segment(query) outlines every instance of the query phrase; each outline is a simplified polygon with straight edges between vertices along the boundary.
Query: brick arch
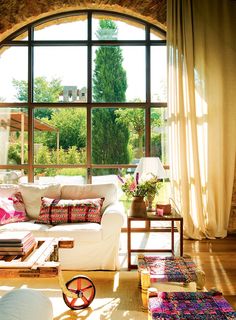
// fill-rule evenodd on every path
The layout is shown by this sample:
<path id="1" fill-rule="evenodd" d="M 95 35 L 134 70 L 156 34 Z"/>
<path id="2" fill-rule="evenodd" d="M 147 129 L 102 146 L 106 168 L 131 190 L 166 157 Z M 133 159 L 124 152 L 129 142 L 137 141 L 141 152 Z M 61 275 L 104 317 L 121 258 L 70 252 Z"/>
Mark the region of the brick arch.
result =
<path id="1" fill-rule="evenodd" d="M 147 1 L 141 0 L 134 0 L 130 1 L 124 0 L 67 0 L 69 1 L 61 0 L 40 0 L 36 1 L 26 0 L 20 0 L 0 1 L 0 41 L 18 29 L 29 23 L 52 14 L 74 10 L 98 9 L 103 10 L 107 10 L 125 14 L 142 19 L 155 25 L 156 25 L 165 30 L 166 28 L 166 0 L 151 0 Z"/>

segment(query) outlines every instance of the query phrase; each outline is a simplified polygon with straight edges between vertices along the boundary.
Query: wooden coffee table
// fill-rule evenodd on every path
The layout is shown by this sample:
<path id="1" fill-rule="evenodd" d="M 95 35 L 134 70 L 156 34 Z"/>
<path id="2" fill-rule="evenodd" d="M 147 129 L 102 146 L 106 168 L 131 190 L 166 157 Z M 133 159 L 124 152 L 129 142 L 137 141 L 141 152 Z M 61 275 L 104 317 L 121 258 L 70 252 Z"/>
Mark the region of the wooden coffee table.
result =
<path id="1" fill-rule="evenodd" d="M 91 279 L 82 275 L 77 275 L 65 283 L 60 267 L 60 263 L 58 260 L 58 248 L 73 248 L 74 242 L 72 238 L 57 238 L 51 237 L 49 238 L 36 238 L 36 245 L 30 252 L 23 256 L 0 256 L 0 277 L 10 278 L 31 277 L 39 278 L 42 277 L 58 277 L 60 288 L 61 286 L 63 299 L 67 306 L 73 310 L 80 310 L 88 307 L 94 299 L 96 290 L 94 285 Z"/>
<path id="2" fill-rule="evenodd" d="M 72 238 L 58 238 L 50 237 L 48 238 L 36 238 L 36 244 L 34 248 L 24 256 L 0 256 L 0 277 L 10 278 L 27 277 L 53 277 L 58 276 L 59 272 L 59 268 L 60 264 L 58 260 L 58 248 L 73 248 L 74 242 Z"/>

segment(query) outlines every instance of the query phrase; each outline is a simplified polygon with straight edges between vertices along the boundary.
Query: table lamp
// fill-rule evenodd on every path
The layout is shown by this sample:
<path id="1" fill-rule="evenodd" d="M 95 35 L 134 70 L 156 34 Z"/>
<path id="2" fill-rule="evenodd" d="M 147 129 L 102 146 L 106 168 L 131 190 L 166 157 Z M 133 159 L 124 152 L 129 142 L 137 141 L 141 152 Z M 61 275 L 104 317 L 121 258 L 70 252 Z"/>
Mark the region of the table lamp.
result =
<path id="1" fill-rule="evenodd" d="M 140 180 L 142 181 L 146 181 L 154 177 L 157 177 L 158 181 L 160 179 L 165 179 L 166 177 L 166 173 L 162 164 L 159 158 L 157 157 L 144 157 L 142 158 L 141 158 L 136 169 L 135 168 L 134 176 L 138 175 Z M 152 202 L 154 199 L 155 195 L 151 194 L 149 194 L 148 196 L 147 194 L 148 202 L 148 207 L 147 211 L 154 211 L 154 209 L 152 209 Z"/>

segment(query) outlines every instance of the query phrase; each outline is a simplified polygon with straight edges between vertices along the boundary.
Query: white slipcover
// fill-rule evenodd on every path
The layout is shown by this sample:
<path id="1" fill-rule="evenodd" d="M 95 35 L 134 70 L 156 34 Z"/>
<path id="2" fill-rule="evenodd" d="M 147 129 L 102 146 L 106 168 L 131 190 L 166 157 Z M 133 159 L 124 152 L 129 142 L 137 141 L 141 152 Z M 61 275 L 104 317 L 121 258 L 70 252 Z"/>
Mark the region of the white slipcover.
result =
<path id="1" fill-rule="evenodd" d="M 21 191 L 27 212 L 32 220 L 28 222 L 13 223 L 0 226 L 0 232 L 3 230 L 9 230 L 13 231 L 20 230 L 30 230 L 35 236 L 46 237 L 70 237 L 74 238 L 74 248 L 70 249 L 60 249 L 59 253 L 62 269 L 73 270 L 115 270 L 119 269 L 119 261 L 118 256 L 120 232 L 124 221 L 124 209 L 117 199 L 117 186 L 114 184 L 110 184 L 66 185 L 60 185 L 56 184 L 48 185 L 43 185 L 24 184 L 17 186 L 0 185 L 0 196 L 9 196 L 17 190 Z M 64 224 L 55 226 L 39 224 L 35 224 L 34 222 L 38 215 L 42 196 L 52 197 L 64 199 L 77 199 L 105 197 L 103 208 L 103 214 L 101 224 L 93 223 L 78 223 Z"/>

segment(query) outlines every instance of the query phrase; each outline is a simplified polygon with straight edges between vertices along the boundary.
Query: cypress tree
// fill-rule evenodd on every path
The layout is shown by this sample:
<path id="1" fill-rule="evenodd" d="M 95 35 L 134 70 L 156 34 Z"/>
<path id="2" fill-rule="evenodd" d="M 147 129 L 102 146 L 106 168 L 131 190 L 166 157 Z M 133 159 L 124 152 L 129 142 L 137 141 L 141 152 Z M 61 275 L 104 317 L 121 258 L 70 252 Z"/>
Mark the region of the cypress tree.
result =
<path id="1" fill-rule="evenodd" d="M 102 164 L 129 163 L 129 154 L 128 150 L 129 132 L 126 124 L 118 123 L 116 112 L 117 108 L 98 108 L 93 110 L 92 125 L 93 125 L 92 152 L 93 163 Z M 126 72 L 123 68 L 122 63 L 123 62 L 122 49 L 117 46 L 101 46 L 96 50 L 95 67 L 93 77 L 93 101 L 98 102 L 125 102 L 126 98 L 127 81 Z M 96 34 L 99 40 L 113 40 L 117 39 L 117 34 L 118 30 L 116 25 L 113 21 L 107 20 L 100 20 L 99 28 Z"/>

